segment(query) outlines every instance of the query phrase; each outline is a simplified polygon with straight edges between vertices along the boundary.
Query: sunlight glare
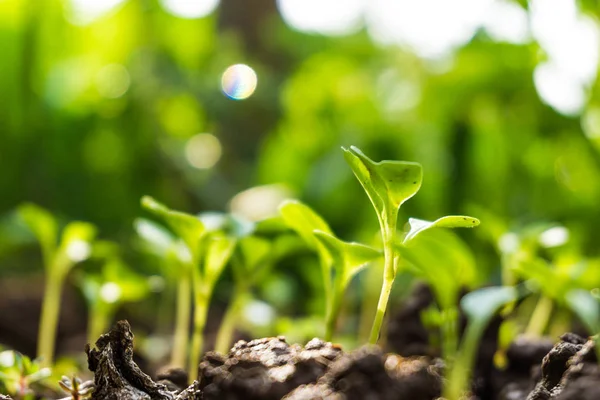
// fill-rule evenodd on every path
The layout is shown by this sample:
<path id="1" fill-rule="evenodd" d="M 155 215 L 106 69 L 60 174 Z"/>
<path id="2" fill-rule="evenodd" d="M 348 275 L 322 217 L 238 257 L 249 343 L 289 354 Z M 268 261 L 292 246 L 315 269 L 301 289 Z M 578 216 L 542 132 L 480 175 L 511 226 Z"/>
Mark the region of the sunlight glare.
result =
<path id="1" fill-rule="evenodd" d="M 527 11 L 515 2 L 507 0 L 496 0 L 490 7 L 483 25 L 490 38 L 496 41 L 502 42 L 506 42 L 514 44 L 524 44 L 531 41 L 531 35 L 530 31 Z"/>
<path id="2" fill-rule="evenodd" d="M 198 169 L 208 169 L 214 166 L 219 160 L 222 154 L 222 147 L 218 138 L 212 134 L 202 133 L 192 137 L 186 142 L 185 151 L 186 159 L 190 165 Z"/>
<path id="3" fill-rule="evenodd" d="M 563 70 L 553 62 L 545 62 L 537 66 L 534 71 L 534 83 L 537 91 L 542 100 L 557 111 L 566 115 L 576 115 L 581 111 L 585 104 L 586 100 L 586 96 L 584 88 L 577 79 Z"/>
<path id="4" fill-rule="evenodd" d="M 104 302 L 111 304 L 119 300 L 121 296 L 121 289 L 118 284 L 112 282 L 108 282 L 103 284 L 100 290 L 100 296 Z"/>
<path id="5" fill-rule="evenodd" d="M 65 16 L 68 21 L 75 25 L 81 26 L 90 24 L 97 19 L 107 14 L 119 5 L 125 1 L 123 0 L 70 0 L 70 7 L 67 7 Z"/>
<path id="6" fill-rule="evenodd" d="M 205 17 L 214 11 L 219 4 L 219 0 L 161 0 L 162 5 L 166 11 L 175 16 L 186 19 L 193 19 Z"/>
<path id="7" fill-rule="evenodd" d="M 250 67 L 244 64 L 236 64 L 227 68 L 222 75 L 221 84 L 223 92 L 230 98 L 236 100 L 241 100 L 246 99 L 254 93 L 257 85 L 257 76 L 254 70 Z"/>
<path id="8" fill-rule="evenodd" d="M 278 0 L 277 3 L 279 10 L 285 22 L 293 28 L 304 32 L 308 32 L 334 36 L 350 34 L 359 30 L 363 24 L 363 16 L 367 2 L 366 0 L 346 0 L 342 2 L 338 0 Z"/>

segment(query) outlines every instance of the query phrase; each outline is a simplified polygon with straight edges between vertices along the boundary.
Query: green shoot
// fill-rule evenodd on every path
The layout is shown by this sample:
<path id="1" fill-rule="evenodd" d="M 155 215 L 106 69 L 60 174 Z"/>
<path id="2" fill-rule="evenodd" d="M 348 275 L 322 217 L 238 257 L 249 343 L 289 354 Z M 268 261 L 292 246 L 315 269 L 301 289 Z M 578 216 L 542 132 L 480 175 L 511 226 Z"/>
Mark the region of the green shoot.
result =
<path id="1" fill-rule="evenodd" d="M 171 210 L 146 195 L 142 200 L 143 207 L 162 218 L 166 223 L 180 238 L 186 245 L 189 255 L 187 262 L 191 271 L 191 277 L 194 301 L 193 330 L 188 372 L 192 381 L 196 379 L 200 357 L 203 347 L 203 332 L 205 327 L 210 300 L 215 285 L 224 268 L 228 262 L 235 246 L 235 240 L 220 232 L 208 232 L 199 218 L 189 214 Z"/>
<path id="2" fill-rule="evenodd" d="M 22 219 L 36 236 L 41 245 L 46 277 L 45 289 L 38 335 L 38 357 L 43 366 L 51 366 L 53 362 L 56 333 L 60 310 L 60 300 L 64 282 L 69 272 L 75 264 L 88 258 L 91 250 L 91 244 L 96 234 L 96 229 L 93 225 L 83 222 L 71 222 L 63 230 L 60 242 L 58 244 L 58 225 L 54 217 L 47 211 L 40 207 L 33 204 L 25 204 L 19 207 L 19 213 Z"/>
<path id="3" fill-rule="evenodd" d="M 458 400 L 466 398 L 470 379 L 480 340 L 491 318 L 504 306 L 519 299 L 520 294 L 516 287 L 489 287 L 470 292 L 461 299 L 461 307 L 469 320 L 456 361 L 452 366 L 448 374 L 448 381 L 444 388 L 444 398 L 448 400 Z"/>
<path id="4" fill-rule="evenodd" d="M 420 188 L 422 181 L 422 167 L 419 163 L 400 161 L 388 161 L 374 162 L 357 148 L 353 146 L 348 149 L 343 147 L 344 155 L 353 172 L 367 194 L 376 212 L 380 226 L 384 250 L 384 276 L 376 314 L 371 331 L 369 342 L 374 344 L 378 341 L 391 290 L 398 271 L 400 255 L 396 249 L 397 237 L 397 223 L 399 208 L 407 200 L 414 196 Z M 408 243 L 421 232 L 434 227 L 473 227 L 478 225 L 479 221 L 475 218 L 459 216 L 452 216 L 439 219 L 431 223 L 419 220 L 412 220 L 411 231 L 405 238 L 403 244 Z"/>
<path id="5" fill-rule="evenodd" d="M 379 257 L 381 253 L 370 247 L 355 243 L 347 243 L 335 237 L 326 222 L 308 206 L 298 201 L 284 201 L 280 207 L 280 212 L 285 222 L 303 238 L 310 247 L 316 250 L 319 257 L 325 293 L 326 309 L 325 340 L 330 341 L 334 333 L 344 293 L 353 276 L 357 273 L 369 262 Z"/>
<path id="6" fill-rule="evenodd" d="M 177 295 L 176 300 L 176 310 L 174 338 L 170 364 L 175 367 L 184 368 L 186 364 L 189 335 L 192 298 L 191 277 L 191 269 L 188 262 L 189 252 L 182 241 L 175 238 L 156 223 L 145 219 L 137 219 L 134 224 L 136 231 L 148 244 L 148 248 L 163 260 L 164 275 L 175 282 Z"/>
<path id="7" fill-rule="evenodd" d="M 94 387 L 94 381 L 88 381 L 82 382 L 78 377 L 74 376 L 70 378 L 64 375 L 60 381 L 59 380 L 59 385 L 63 391 L 69 395 L 69 397 L 60 400 L 82 400 L 91 398 Z"/>
<path id="8" fill-rule="evenodd" d="M 596 335 L 595 346 L 596 354 L 598 363 L 600 363 L 600 339 L 598 336 L 600 333 L 600 304 L 598 299 L 589 291 L 581 289 L 573 289 L 567 293 L 566 298 L 567 305 L 578 317 L 581 320 L 592 335 Z"/>
<path id="9" fill-rule="evenodd" d="M 34 392 L 31 386 L 48 378 L 51 374 L 50 368 L 42 366 L 39 360 L 31 360 L 26 356 L 14 351 L 4 351 L 0 353 L 0 393 L 7 394 L 18 400 L 30 399 L 34 399 Z"/>

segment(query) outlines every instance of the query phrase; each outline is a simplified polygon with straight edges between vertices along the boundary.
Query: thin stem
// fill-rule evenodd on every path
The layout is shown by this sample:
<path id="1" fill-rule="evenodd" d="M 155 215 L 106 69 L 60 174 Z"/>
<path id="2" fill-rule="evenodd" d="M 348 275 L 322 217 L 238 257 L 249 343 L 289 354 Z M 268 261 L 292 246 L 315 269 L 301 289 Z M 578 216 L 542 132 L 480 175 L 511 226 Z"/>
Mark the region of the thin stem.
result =
<path id="1" fill-rule="evenodd" d="M 188 372 L 189 374 L 190 381 L 196 380 L 198 373 L 198 367 L 201 353 L 203 349 L 203 335 L 206 322 L 210 295 L 208 288 L 204 287 L 202 284 L 198 285 L 194 282 L 195 301 L 194 308 L 194 322 Z"/>
<path id="2" fill-rule="evenodd" d="M 327 311 L 326 324 L 325 341 L 331 341 L 336 328 L 337 321 L 341 307 L 342 302 L 344 293 L 344 277 L 340 276 L 335 279 L 333 296 L 331 296 L 331 301 Z"/>
<path id="3" fill-rule="evenodd" d="M 487 324 L 480 322 L 472 322 L 467 326 L 462 343 L 461 350 L 457 359 L 449 370 L 448 375 L 448 382 L 445 386 L 443 396 L 446 400 L 459 400 L 464 398 L 463 396 L 467 388 L 480 339 Z"/>
<path id="4" fill-rule="evenodd" d="M 172 366 L 182 368 L 185 366 L 186 358 L 186 349 L 189 339 L 189 334 L 191 307 L 191 282 L 189 274 L 186 270 L 182 275 L 178 283 L 177 288 L 176 319 L 174 337 L 174 342 L 171 359 Z"/>
<path id="5" fill-rule="evenodd" d="M 381 273 L 383 265 L 378 261 L 373 263 L 371 267 L 367 268 L 363 276 L 364 281 L 361 283 L 363 296 L 361 304 L 361 308 L 359 328 L 358 338 L 360 343 L 368 342 L 371 328 L 369 324 L 374 318 L 377 305 L 378 297 L 377 288 L 381 286 L 382 275 Z"/>
<path id="6" fill-rule="evenodd" d="M 237 284 L 232 299 L 229 304 L 217 335 L 215 350 L 220 353 L 227 354 L 231 346 L 233 336 L 242 307 L 246 300 L 248 293 L 248 289 L 245 287 Z"/>
<path id="7" fill-rule="evenodd" d="M 88 343 L 92 344 L 96 342 L 101 335 L 105 332 L 110 320 L 113 313 L 113 304 L 99 304 L 89 308 L 88 323 Z"/>
<path id="8" fill-rule="evenodd" d="M 384 248 L 384 276 L 376 313 L 368 343 L 376 344 L 379 338 L 381 328 L 386 311 L 389 298 L 393 285 L 396 274 L 396 268 L 398 264 L 399 255 L 397 255 L 394 246 L 396 234 L 396 229 L 398 209 L 391 209 L 384 217 L 379 219 L 382 224 L 382 236 Z"/>
<path id="9" fill-rule="evenodd" d="M 541 337 L 548 324 L 551 314 L 552 314 L 553 304 L 552 300 L 548 297 L 540 294 L 540 297 L 532 315 L 528 325 L 525 332 L 526 336 L 537 337 Z"/>
<path id="10" fill-rule="evenodd" d="M 38 340 L 37 355 L 41 360 L 40 364 L 44 367 L 51 367 L 53 362 L 56 334 L 60 309 L 60 304 L 62 288 L 64 279 L 62 274 L 52 273 L 53 268 L 48 268 L 45 286 L 45 290 L 43 299 L 39 329 L 38 334 Z"/>
<path id="11" fill-rule="evenodd" d="M 443 358 L 447 364 L 449 369 L 451 369 L 456 357 L 456 355 L 458 348 L 458 311 L 455 306 L 442 310 L 442 322 L 441 326 L 442 342 L 442 352 Z"/>

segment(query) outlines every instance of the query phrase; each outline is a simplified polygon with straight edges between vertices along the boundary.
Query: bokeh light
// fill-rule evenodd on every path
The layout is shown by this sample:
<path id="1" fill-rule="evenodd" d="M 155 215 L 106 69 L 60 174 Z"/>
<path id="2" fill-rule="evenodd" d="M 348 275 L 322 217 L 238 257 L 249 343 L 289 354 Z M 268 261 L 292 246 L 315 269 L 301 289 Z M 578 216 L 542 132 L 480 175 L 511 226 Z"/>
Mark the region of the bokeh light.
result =
<path id="1" fill-rule="evenodd" d="M 130 76 L 127 70 L 123 65 L 117 64 L 109 64 L 102 68 L 98 73 L 96 79 L 96 86 L 99 93 L 102 97 L 109 98 L 118 98 L 125 94 L 129 88 L 130 84 Z"/>
<path id="2" fill-rule="evenodd" d="M 232 213 L 252 221 L 258 221 L 278 215 L 278 208 L 283 200 L 293 197 L 289 190 L 281 185 L 273 184 L 275 185 L 266 185 L 254 187 L 239 193 L 233 197 L 230 203 L 230 209 Z"/>
<path id="3" fill-rule="evenodd" d="M 213 12 L 219 4 L 219 0 L 161 0 L 161 3 L 165 9 L 167 11 L 173 15 L 181 18 L 190 19 L 201 18 Z"/>
<path id="4" fill-rule="evenodd" d="M 121 289 L 118 284 L 112 282 L 104 283 L 100 289 L 100 296 L 104 302 L 111 304 L 114 303 L 120 299 L 122 293 Z"/>
<path id="5" fill-rule="evenodd" d="M 514 2 L 509 0 L 500 0 L 495 2 L 491 5 L 484 23 L 484 27 L 489 36 L 495 41 L 506 42 L 516 44 L 525 44 L 532 40 L 529 24 L 529 19 L 525 8 Z"/>
<path id="6" fill-rule="evenodd" d="M 255 91 L 257 84 L 257 76 L 254 70 L 250 67 L 244 64 L 237 64 L 231 66 L 226 69 L 222 76 L 221 83 L 223 92 L 229 97 L 236 100 L 242 100 L 251 96 Z"/>
<path id="7" fill-rule="evenodd" d="M 207 169 L 212 167 L 220 160 L 222 153 L 222 147 L 218 138 L 211 134 L 204 133 L 202 134 L 197 134 L 188 140 L 185 147 L 185 155 L 189 164 L 194 167 L 200 169 Z"/>
<path id="8" fill-rule="evenodd" d="M 65 16 L 68 21 L 75 25 L 86 25 L 91 23 L 95 20 L 111 12 L 119 5 L 125 1 L 123 0 L 71 0 L 69 6 L 65 9 L 66 14 Z"/>
<path id="9" fill-rule="evenodd" d="M 280 13 L 288 25 L 300 31 L 317 33 L 329 35 L 342 35 L 352 33 L 360 29 L 363 24 L 363 17 L 367 2 L 364 0 L 347 0 L 343 2 L 336 0 L 278 0 L 277 3 Z"/>

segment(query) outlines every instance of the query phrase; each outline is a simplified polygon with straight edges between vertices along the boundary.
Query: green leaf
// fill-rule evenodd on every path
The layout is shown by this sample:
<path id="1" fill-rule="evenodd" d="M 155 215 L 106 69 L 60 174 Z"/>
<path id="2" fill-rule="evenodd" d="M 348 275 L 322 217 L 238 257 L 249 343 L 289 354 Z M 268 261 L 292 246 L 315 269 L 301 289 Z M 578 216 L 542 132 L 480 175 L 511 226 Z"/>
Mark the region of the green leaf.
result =
<path id="1" fill-rule="evenodd" d="M 149 246 L 153 253 L 160 255 L 164 255 L 173 245 L 175 241 L 173 235 L 160 225 L 150 220 L 143 218 L 137 218 L 134 222 L 134 228 L 137 233 Z"/>
<path id="2" fill-rule="evenodd" d="M 381 252 L 371 247 L 355 242 L 345 242 L 326 232 L 315 230 L 314 233 L 316 239 L 320 241 L 330 254 L 333 260 L 335 268 L 340 268 L 344 282 L 344 286 L 357 273 L 366 266 L 367 263 L 381 256 Z"/>
<path id="3" fill-rule="evenodd" d="M 485 326 L 492 317 L 500 308 L 509 303 L 515 301 L 519 298 L 519 291 L 514 287 L 509 287 L 504 286 L 500 287 L 487 287 L 470 292 L 463 297 L 460 303 L 462 308 L 470 322 L 475 322 Z"/>
<path id="4" fill-rule="evenodd" d="M 61 272 L 66 273 L 72 266 L 75 263 L 83 261 L 89 258 L 92 252 L 92 244 L 97 232 L 96 226 L 86 222 L 75 221 L 68 224 L 63 230 L 59 250 L 58 250 L 63 260 L 63 255 L 70 262 L 57 264 L 55 267 L 63 270 Z"/>
<path id="5" fill-rule="evenodd" d="M 593 334 L 600 333 L 600 303 L 589 291 L 581 289 L 575 289 L 568 292 L 566 296 L 566 302 L 571 309 Z"/>
<path id="6" fill-rule="evenodd" d="M 407 200 L 416 194 L 420 188 L 422 181 L 422 168 L 419 163 L 400 161 L 390 161 L 386 160 L 379 162 L 375 162 L 362 153 L 358 148 L 351 146 L 349 149 L 343 148 L 345 158 L 348 163 L 369 197 L 378 214 L 382 216 L 385 211 L 389 212 L 386 207 L 392 207 L 396 210 Z"/>
<path id="7" fill-rule="evenodd" d="M 291 228 L 298 233 L 311 248 L 318 249 L 318 243 L 313 234 L 313 230 L 318 230 L 332 234 L 332 231 L 324 219 L 315 212 L 308 206 L 297 200 L 286 200 L 280 205 L 279 210 L 284 222 Z"/>
<path id="8" fill-rule="evenodd" d="M 219 234 L 212 234 L 207 239 L 205 258 L 204 277 L 210 284 L 214 284 L 227 264 L 232 254 L 236 244 L 236 240 L 227 236 Z"/>
<path id="9" fill-rule="evenodd" d="M 172 210 L 148 196 L 144 196 L 141 201 L 142 206 L 151 212 L 163 219 L 168 225 L 186 244 L 192 256 L 193 261 L 197 262 L 200 257 L 201 240 L 206 231 L 203 223 L 195 216 L 181 212 Z"/>
<path id="10" fill-rule="evenodd" d="M 433 228 L 470 228 L 478 226 L 481 222 L 476 218 L 465 216 L 446 216 L 433 221 L 434 222 L 413 218 L 409 218 L 410 229 L 402 242 L 405 244 L 412 240 L 423 232 Z"/>
<path id="11" fill-rule="evenodd" d="M 248 236 L 241 239 L 238 244 L 238 248 L 241 254 L 245 270 L 250 273 L 254 271 L 263 263 L 264 263 L 269 256 L 272 249 L 271 243 L 267 240 L 256 236 Z"/>
<path id="12" fill-rule="evenodd" d="M 32 203 L 26 203 L 18 207 L 18 212 L 21 218 L 37 238 L 40 243 L 44 260 L 46 267 L 50 266 L 56 250 L 58 238 L 58 227 L 55 218 L 46 210 Z"/>

